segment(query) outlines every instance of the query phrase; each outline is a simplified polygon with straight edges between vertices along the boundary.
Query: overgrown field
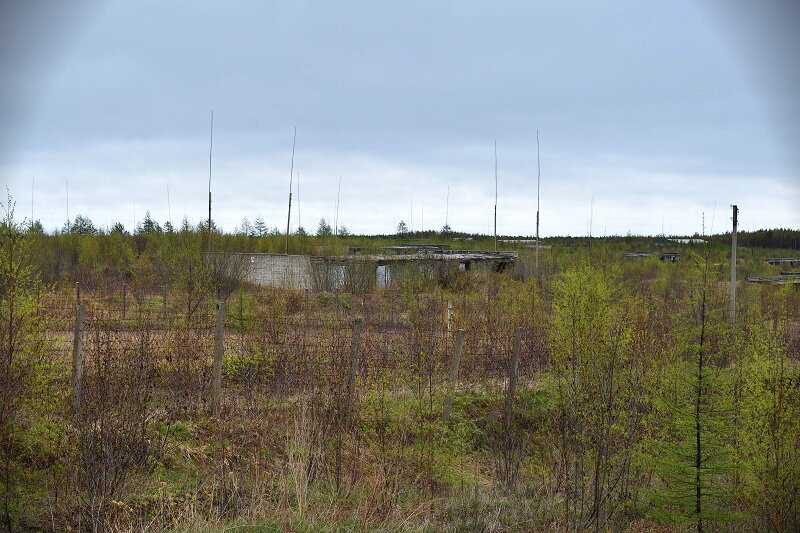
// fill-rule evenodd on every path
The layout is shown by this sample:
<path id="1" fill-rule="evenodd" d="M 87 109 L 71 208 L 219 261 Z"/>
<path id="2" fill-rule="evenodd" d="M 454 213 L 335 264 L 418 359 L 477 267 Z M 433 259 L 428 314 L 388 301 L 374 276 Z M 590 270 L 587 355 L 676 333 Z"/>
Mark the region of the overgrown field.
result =
<path id="1" fill-rule="evenodd" d="M 199 233 L 175 234 L 172 249 L 163 236 L 30 236 L 7 218 L 0 252 L 2 376 L 0 499 L 4 528 L 9 530 L 350 531 L 800 531 L 800 292 L 797 285 L 739 285 L 736 320 L 731 320 L 727 283 L 729 262 L 723 245 L 685 248 L 676 264 L 624 258 L 625 241 L 542 249 L 538 274 L 532 251 L 523 249 L 516 269 L 502 273 L 461 272 L 444 280 L 407 276 L 400 284 L 362 294 L 305 292 L 246 286 L 201 259 Z M 781 250 L 739 250 L 743 269 L 762 269 L 763 258 Z M 221 393 L 214 393 L 216 341 L 222 340 Z M 85 313 L 78 352 L 74 346 L 78 297 Z M 465 333 L 455 382 L 449 382 L 460 329 Z M 223 334 L 218 331 L 216 305 L 225 302 Z M 513 394 L 509 393 L 515 348 L 519 356 Z M 73 354 L 81 354 L 77 374 Z"/>

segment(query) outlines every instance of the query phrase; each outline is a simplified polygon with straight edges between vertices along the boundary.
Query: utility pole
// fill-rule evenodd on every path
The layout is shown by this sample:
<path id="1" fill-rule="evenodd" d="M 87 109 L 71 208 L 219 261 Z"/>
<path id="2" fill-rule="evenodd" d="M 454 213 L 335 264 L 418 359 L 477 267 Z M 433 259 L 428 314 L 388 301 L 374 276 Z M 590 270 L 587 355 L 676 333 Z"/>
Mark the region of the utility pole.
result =
<path id="1" fill-rule="evenodd" d="M 736 266 L 737 244 L 738 211 L 737 205 L 732 205 L 732 233 L 731 256 L 730 295 L 730 311 L 731 315 L 730 318 L 731 324 L 734 324 L 736 319 Z"/>

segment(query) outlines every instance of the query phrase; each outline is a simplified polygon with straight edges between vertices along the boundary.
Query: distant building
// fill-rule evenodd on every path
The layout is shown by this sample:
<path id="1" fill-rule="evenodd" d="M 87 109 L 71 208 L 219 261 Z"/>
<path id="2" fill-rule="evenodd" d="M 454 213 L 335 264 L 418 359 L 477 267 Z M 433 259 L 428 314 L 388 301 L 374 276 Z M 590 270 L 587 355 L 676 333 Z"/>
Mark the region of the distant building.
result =
<path id="1" fill-rule="evenodd" d="M 671 238 L 666 240 L 681 244 L 697 244 L 706 243 L 707 241 L 703 239 L 697 238 Z"/>

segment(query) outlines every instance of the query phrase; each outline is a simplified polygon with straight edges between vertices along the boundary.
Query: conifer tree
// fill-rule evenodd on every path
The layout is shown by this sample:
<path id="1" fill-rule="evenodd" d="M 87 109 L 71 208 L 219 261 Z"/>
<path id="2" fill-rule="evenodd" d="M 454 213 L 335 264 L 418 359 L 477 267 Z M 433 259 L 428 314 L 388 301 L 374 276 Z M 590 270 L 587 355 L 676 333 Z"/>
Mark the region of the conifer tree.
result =
<path id="1" fill-rule="evenodd" d="M 665 385 L 664 390 L 656 405 L 662 418 L 662 434 L 652 444 L 651 463 L 661 482 L 651 491 L 652 515 L 662 521 L 694 525 L 699 533 L 704 531 L 706 523 L 710 521 L 729 521 L 736 517 L 726 508 L 729 495 L 725 488 L 726 477 L 735 470 L 730 447 L 732 410 L 728 389 L 728 373 L 719 366 L 720 350 L 726 331 L 722 317 L 723 301 L 711 287 L 708 256 L 698 261 L 698 268 L 694 270 L 688 312 L 684 319 L 682 338 L 678 339 L 677 347 L 680 357 L 669 373 L 674 379 Z"/>

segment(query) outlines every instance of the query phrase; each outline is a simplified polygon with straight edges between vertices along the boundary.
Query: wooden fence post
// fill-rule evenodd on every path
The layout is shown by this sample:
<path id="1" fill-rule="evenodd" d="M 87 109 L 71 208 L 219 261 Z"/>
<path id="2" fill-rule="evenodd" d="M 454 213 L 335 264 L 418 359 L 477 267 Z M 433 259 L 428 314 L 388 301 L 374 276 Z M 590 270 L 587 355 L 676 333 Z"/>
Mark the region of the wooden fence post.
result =
<path id="1" fill-rule="evenodd" d="M 310 289 L 306 287 L 305 292 L 305 309 L 304 307 L 305 321 L 307 327 L 308 327 L 310 320 L 309 321 L 310 313 Z"/>
<path id="2" fill-rule="evenodd" d="M 349 419 L 352 409 L 353 399 L 355 392 L 355 381 L 357 369 L 360 346 L 360 339 L 362 327 L 362 318 L 355 318 L 352 323 L 352 339 L 350 359 L 350 364 L 345 413 L 345 418 Z"/>
<path id="3" fill-rule="evenodd" d="M 76 314 L 74 328 L 72 363 L 72 375 L 73 409 L 77 411 L 82 401 L 83 393 L 83 375 L 84 371 L 83 350 L 84 312 L 84 304 L 76 304 Z"/>
<path id="4" fill-rule="evenodd" d="M 456 331 L 456 337 L 452 361 L 448 378 L 447 389 L 443 404 L 442 421 L 445 424 L 449 422 L 453 399 L 454 392 L 457 380 L 459 366 L 462 353 L 465 336 L 465 329 L 460 329 Z"/>
<path id="5" fill-rule="evenodd" d="M 509 381 L 506 400 L 504 422 L 506 434 L 510 430 L 513 411 L 513 405 L 516 385 L 521 346 L 522 328 L 517 327 L 515 331 L 513 355 L 511 365 L 509 372 Z"/>
<path id="6" fill-rule="evenodd" d="M 225 302 L 218 302 L 216 306 L 215 350 L 214 353 L 213 379 L 212 386 L 212 413 L 216 418 L 220 413 L 221 392 L 222 370 L 222 363 L 224 352 L 224 336 L 225 314 L 226 305 Z"/>
<path id="7" fill-rule="evenodd" d="M 452 332 L 452 326 L 453 310 L 453 306 L 452 301 L 448 301 L 447 304 L 447 332 L 449 336 Z"/>
<path id="8" fill-rule="evenodd" d="M 123 281 L 122 290 L 122 319 L 125 320 L 126 310 L 126 285 Z"/>

